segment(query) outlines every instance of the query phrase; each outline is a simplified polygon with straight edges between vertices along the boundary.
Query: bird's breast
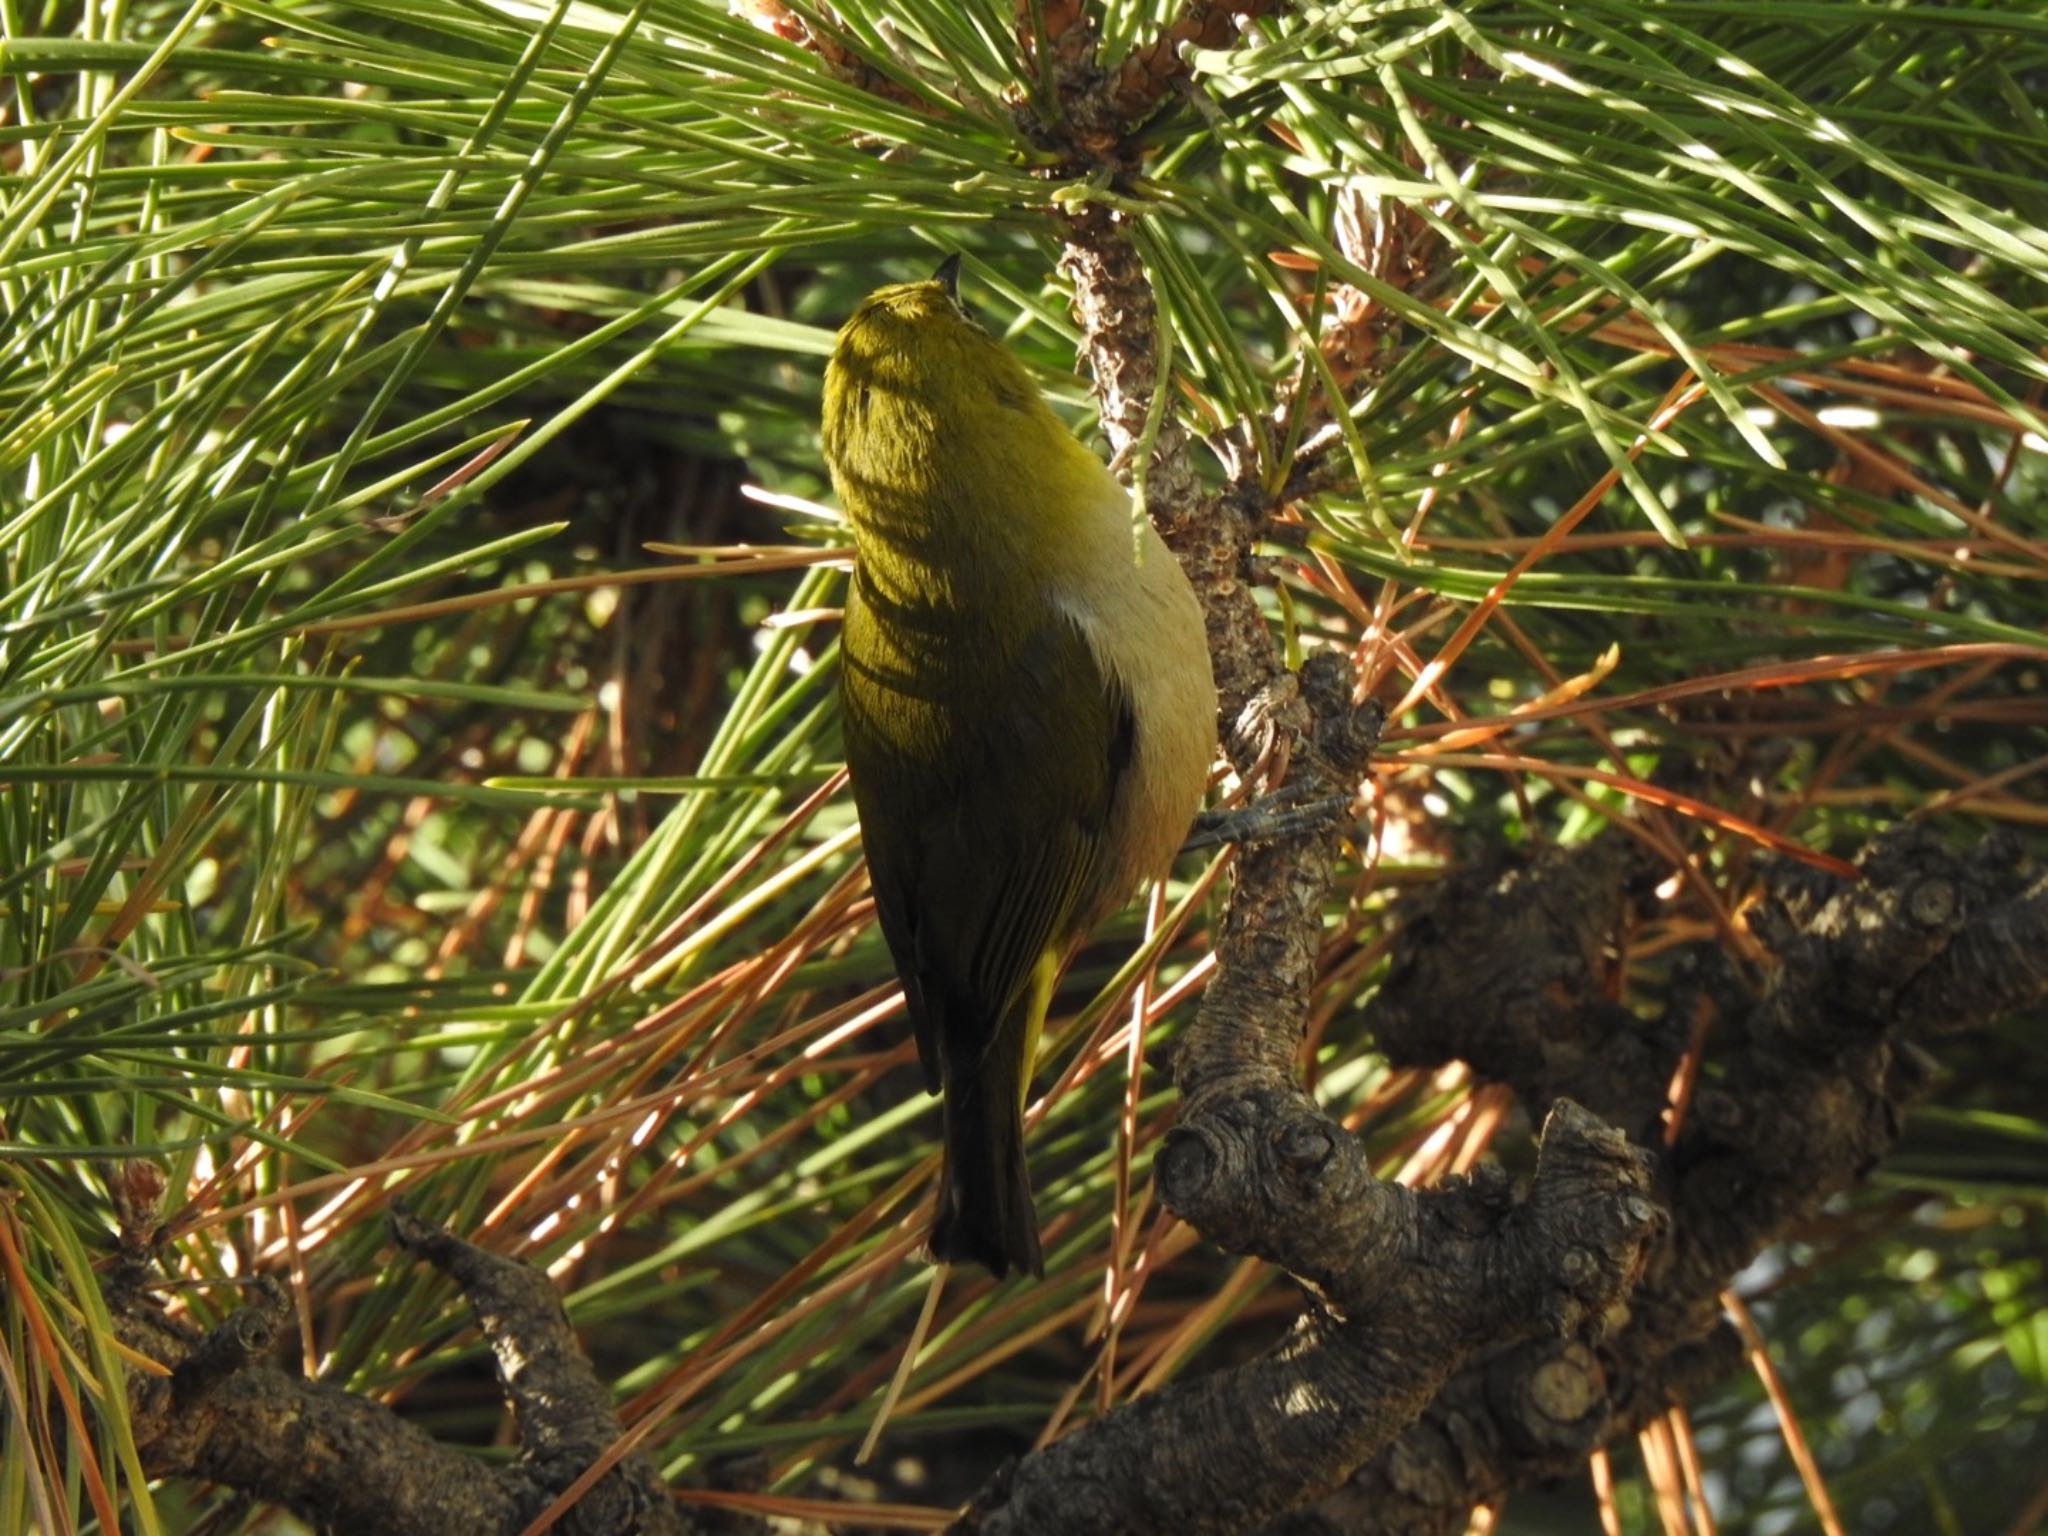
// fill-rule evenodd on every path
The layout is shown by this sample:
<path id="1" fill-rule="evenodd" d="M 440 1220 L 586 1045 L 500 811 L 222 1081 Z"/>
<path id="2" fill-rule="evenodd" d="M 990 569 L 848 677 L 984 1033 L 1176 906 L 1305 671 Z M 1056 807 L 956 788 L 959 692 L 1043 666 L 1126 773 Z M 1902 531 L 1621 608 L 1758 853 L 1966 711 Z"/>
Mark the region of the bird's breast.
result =
<path id="1" fill-rule="evenodd" d="M 1216 698 L 1200 605 L 1176 560 L 1148 524 L 1134 531 L 1127 511 L 1114 520 L 1114 553 L 1106 536 L 1098 559 L 1085 564 L 1060 599 L 1088 640 L 1105 672 L 1119 679 L 1131 699 L 1136 728 L 1132 763 L 1109 818 L 1110 836 L 1085 905 L 1089 925 L 1119 907 L 1140 883 L 1164 874 L 1185 837 L 1204 792 L 1215 749 Z"/>

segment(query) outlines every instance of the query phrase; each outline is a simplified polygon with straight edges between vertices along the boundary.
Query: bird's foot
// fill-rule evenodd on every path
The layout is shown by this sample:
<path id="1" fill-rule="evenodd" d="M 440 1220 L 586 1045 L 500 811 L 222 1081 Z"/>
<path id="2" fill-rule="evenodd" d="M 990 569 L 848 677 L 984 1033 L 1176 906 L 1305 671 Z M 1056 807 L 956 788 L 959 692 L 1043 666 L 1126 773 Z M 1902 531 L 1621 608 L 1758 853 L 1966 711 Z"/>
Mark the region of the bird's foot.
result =
<path id="1" fill-rule="evenodd" d="M 1228 843 L 1255 843 L 1274 842 L 1327 832 L 1342 824 L 1348 816 L 1352 797 L 1345 795 L 1319 795 L 1311 784 L 1290 784 L 1247 806 L 1199 812 L 1180 851 L 1184 853 Z"/>

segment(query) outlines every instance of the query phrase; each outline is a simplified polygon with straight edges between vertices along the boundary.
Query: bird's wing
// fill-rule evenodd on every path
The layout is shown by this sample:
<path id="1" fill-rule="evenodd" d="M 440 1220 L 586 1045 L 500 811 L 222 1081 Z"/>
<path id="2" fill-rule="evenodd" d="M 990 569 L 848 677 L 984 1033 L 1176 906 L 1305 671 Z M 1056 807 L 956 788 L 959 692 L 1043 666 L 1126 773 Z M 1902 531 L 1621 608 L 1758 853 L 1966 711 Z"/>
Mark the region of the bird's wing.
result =
<path id="1" fill-rule="evenodd" d="M 972 683 L 910 688 L 901 665 L 881 661 L 897 646 L 876 640 L 877 617 L 860 603 L 858 586 L 848 609 L 843 661 L 846 747 L 881 926 L 904 986 L 929 1087 L 939 1089 L 943 1060 L 957 1073 L 978 1065 L 1048 947 L 1063 939 L 1106 836 L 1109 812 L 1134 756 L 1136 724 L 1131 699 L 1119 680 L 1105 670 L 1074 620 L 1055 607 L 993 666 L 939 662 L 940 677 L 978 674 Z"/>

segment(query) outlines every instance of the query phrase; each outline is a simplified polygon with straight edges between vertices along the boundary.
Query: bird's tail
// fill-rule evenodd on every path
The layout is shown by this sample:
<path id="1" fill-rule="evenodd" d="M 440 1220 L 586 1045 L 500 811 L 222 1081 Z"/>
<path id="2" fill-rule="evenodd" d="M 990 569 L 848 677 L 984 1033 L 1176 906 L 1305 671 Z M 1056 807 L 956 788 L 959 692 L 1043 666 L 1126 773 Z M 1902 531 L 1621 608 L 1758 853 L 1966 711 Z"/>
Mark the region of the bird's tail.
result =
<path id="1" fill-rule="evenodd" d="M 929 1248 L 932 1258 L 941 1262 L 974 1261 L 1000 1279 L 1013 1266 L 1034 1275 L 1043 1275 L 1043 1263 L 1024 1147 L 1021 1111 L 1016 1090 L 992 1079 L 996 1074 L 978 1073 L 965 1080 L 948 1081 L 943 1104 L 944 1157 Z"/>
<path id="2" fill-rule="evenodd" d="M 944 1154 L 935 1215 L 928 1246 L 931 1257 L 940 1262 L 973 1261 L 983 1265 L 999 1280 L 1013 1267 L 1040 1277 L 1043 1262 L 1025 1152 L 1022 1114 L 1039 1036 L 1057 973 L 1057 953 L 1047 951 L 987 1045 L 970 1060 L 945 1059 L 942 1109 Z"/>

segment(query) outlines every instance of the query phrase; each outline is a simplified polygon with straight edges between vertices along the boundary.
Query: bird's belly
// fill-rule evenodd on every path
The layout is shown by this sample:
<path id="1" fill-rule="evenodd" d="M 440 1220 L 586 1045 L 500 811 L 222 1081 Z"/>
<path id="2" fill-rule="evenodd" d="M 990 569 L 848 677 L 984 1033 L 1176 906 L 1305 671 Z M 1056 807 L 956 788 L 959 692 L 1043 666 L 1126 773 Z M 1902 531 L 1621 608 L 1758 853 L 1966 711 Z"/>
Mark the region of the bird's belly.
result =
<path id="1" fill-rule="evenodd" d="M 1085 929 L 1121 907 L 1140 884 L 1165 874 L 1184 839 L 1204 793 L 1214 755 L 1216 701 L 1200 608 L 1162 543 L 1145 553 L 1162 563 L 1124 586 L 1117 611 L 1133 620 L 1104 635 L 1101 625 L 1083 624 L 1107 667 L 1124 679 L 1137 706 L 1134 760 L 1109 817 L 1110 838 L 1081 906 Z"/>

